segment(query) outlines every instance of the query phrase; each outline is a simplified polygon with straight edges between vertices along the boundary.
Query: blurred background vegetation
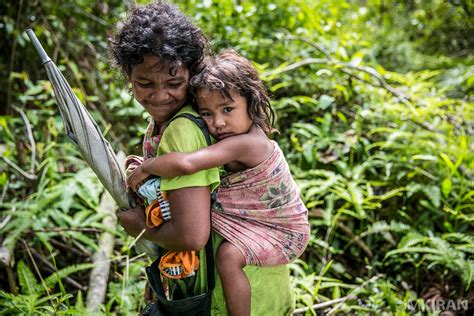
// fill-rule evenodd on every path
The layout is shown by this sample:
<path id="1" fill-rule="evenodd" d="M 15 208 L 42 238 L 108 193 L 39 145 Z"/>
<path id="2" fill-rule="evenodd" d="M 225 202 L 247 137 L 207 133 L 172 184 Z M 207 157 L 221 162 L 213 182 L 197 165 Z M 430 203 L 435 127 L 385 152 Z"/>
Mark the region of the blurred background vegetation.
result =
<path id="1" fill-rule="evenodd" d="M 467 0 L 369 0 L 365 1 L 319 0 L 174 0 L 208 35 L 216 51 L 230 46 L 254 62 L 272 95 L 280 133 L 276 138 L 284 151 L 308 208 L 313 235 L 306 253 L 291 266 L 297 314 L 433 314 L 428 305 L 438 302 L 469 300 L 472 315 L 474 264 L 474 149 L 474 2 Z M 32 27 L 52 59 L 58 64 L 79 98 L 89 110 L 116 151 L 138 155 L 146 117 L 142 107 L 131 99 L 126 82 L 107 60 L 107 35 L 133 1 L 78 0 L 69 2 L 17 0 L 0 3 L 0 153 L 0 314 L 86 314 L 91 302 L 85 299 L 95 282 L 89 280 L 103 236 L 113 236 L 105 302 L 98 307 L 103 314 L 135 314 L 143 308 L 144 258 L 133 251 L 133 240 L 120 228 L 112 229 L 105 214 L 103 188 L 66 137 L 47 76 L 23 30 Z"/>

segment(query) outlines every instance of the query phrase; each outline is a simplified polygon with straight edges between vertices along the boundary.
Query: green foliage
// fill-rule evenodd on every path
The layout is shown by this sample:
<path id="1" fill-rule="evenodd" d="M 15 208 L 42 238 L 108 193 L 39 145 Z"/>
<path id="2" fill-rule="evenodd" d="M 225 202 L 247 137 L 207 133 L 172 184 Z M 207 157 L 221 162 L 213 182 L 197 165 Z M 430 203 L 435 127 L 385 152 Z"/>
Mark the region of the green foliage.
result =
<path id="1" fill-rule="evenodd" d="M 176 2 L 209 36 L 216 51 L 230 46 L 253 61 L 273 97 L 272 104 L 277 113 L 279 134 L 275 136 L 284 152 L 309 210 L 312 234 L 308 248 L 302 259 L 290 264 L 297 308 L 303 313 L 423 315 L 436 313 L 425 305 L 434 289 L 443 289 L 438 298 L 464 299 L 472 289 L 473 271 L 474 171 L 474 102 L 473 5 L 468 1 L 378 1 L 303 0 L 211 1 L 180 0 Z M 83 0 L 62 5 L 47 0 L 30 7 L 23 1 L 0 5 L 4 14 L 0 21 L 1 65 L 0 72 L 7 82 L 0 85 L 8 107 L 0 113 L 0 198 L 2 213 L 0 220 L 0 241 L 14 256 L 16 264 L 13 276 L 20 291 L 7 287 L 6 277 L 0 276 L 0 306 L 3 314 L 86 314 L 81 290 L 64 281 L 65 277 L 79 271 L 84 272 L 74 276 L 82 286 L 88 283 L 87 265 L 98 244 L 98 234 L 104 230 L 98 208 L 102 187 L 64 134 L 50 85 L 23 30 L 32 26 L 38 37 L 116 149 L 123 149 L 128 153 L 139 153 L 145 115 L 140 105 L 133 101 L 123 77 L 112 71 L 106 57 L 106 36 L 113 23 L 123 17 L 126 8 L 122 1 L 94 2 Z M 106 301 L 100 313 L 136 313 L 143 308 L 142 290 L 144 261 L 130 258 L 130 239 L 119 229 Z M 32 260 L 27 250 L 32 248 L 35 261 L 41 257 L 53 263 L 54 271 Z M 409 310 L 412 303 L 418 304 L 418 310 Z M 312 307 L 329 301 L 325 307 Z"/>
<path id="2" fill-rule="evenodd" d="M 20 314 L 29 315 L 34 314 L 43 315 L 60 312 L 65 314 L 69 314 L 73 313 L 75 308 L 71 309 L 67 307 L 68 300 L 74 296 L 63 291 L 55 294 L 51 294 L 51 289 L 64 278 L 71 274 L 84 270 L 92 268 L 92 264 L 88 264 L 72 265 L 53 273 L 45 279 L 41 279 L 40 284 L 36 279 L 35 275 L 22 260 L 17 265 L 17 273 L 21 292 L 17 296 L 0 290 L 0 306 L 3 308 L 1 314 L 9 315 L 14 314 L 18 315 Z M 85 312 L 84 308 L 81 312 Z"/>

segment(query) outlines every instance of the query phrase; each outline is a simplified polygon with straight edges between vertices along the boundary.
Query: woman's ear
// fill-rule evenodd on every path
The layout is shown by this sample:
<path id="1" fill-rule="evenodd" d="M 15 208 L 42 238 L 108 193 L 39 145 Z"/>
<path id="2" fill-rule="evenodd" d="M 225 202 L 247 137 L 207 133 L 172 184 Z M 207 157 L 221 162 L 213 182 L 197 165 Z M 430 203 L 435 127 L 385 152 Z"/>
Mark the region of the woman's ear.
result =
<path id="1" fill-rule="evenodd" d="M 132 67 L 129 65 L 125 65 L 123 69 L 126 77 L 127 77 L 128 81 L 131 82 Z"/>

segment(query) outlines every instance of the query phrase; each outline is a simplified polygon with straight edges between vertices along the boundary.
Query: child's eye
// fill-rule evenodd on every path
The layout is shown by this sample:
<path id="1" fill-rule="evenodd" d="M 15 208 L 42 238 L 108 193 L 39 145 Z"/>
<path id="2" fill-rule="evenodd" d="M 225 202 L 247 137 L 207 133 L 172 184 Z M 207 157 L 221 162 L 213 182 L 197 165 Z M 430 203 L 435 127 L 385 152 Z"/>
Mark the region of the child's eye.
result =
<path id="1" fill-rule="evenodd" d="M 226 107 L 222 110 L 224 110 L 224 113 L 228 113 L 232 111 L 234 109 L 231 107 Z"/>
<path id="2" fill-rule="evenodd" d="M 202 112 L 199 114 L 203 117 L 209 117 L 210 115 L 210 113 L 206 112 Z"/>

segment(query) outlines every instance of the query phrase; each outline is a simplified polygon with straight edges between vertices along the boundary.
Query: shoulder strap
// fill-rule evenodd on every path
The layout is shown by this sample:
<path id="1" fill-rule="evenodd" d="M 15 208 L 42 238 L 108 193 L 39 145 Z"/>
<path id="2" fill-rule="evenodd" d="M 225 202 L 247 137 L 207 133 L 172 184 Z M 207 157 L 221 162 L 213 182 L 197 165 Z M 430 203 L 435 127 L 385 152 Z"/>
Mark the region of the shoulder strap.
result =
<path id="1" fill-rule="evenodd" d="M 206 250 L 206 265 L 208 285 L 208 291 L 212 291 L 215 288 L 214 267 L 213 242 L 212 237 L 212 230 L 210 236 L 205 248 Z M 204 121 L 201 117 L 195 116 L 189 113 L 182 113 L 172 118 L 168 123 L 168 125 L 173 121 L 178 118 L 183 117 L 188 119 L 194 122 L 201 130 L 206 140 L 207 145 L 209 146 L 212 144 L 209 132 L 206 125 Z M 211 195 L 211 205 L 214 199 L 214 195 Z"/>
<path id="2" fill-rule="evenodd" d="M 203 119 L 200 117 L 195 116 L 189 113 L 182 113 L 172 118 L 168 123 L 168 125 L 177 118 L 184 117 L 194 122 L 201 130 L 206 140 L 207 145 L 210 146 L 211 144 L 211 140 L 209 132 L 205 123 Z"/>

